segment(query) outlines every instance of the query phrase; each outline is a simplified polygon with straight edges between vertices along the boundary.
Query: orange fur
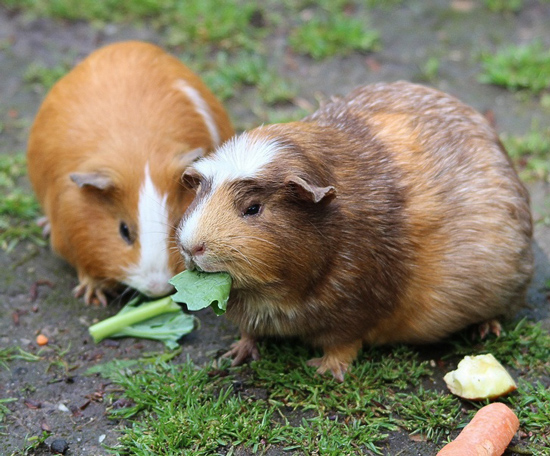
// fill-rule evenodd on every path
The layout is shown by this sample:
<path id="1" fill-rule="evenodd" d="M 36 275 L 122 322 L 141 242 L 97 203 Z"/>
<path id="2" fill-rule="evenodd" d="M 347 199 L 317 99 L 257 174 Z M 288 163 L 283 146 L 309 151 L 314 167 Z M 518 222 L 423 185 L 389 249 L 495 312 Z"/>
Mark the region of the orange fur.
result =
<path id="1" fill-rule="evenodd" d="M 77 268 L 80 282 L 87 288 L 97 289 L 110 288 L 124 281 L 127 267 L 137 262 L 140 254 L 139 238 L 132 246 L 122 241 L 118 232 L 119 221 L 124 220 L 135 231 L 139 191 L 143 180 L 145 167 L 148 162 L 153 183 L 161 193 L 167 193 L 170 216 L 169 223 L 174 228 L 193 196 L 180 187 L 180 177 L 186 165 L 185 154 L 201 147 L 206 154 L 216 146 L 203 119 L 192 102 L 175 84 L 181 79 L 197 91 L 208 106 L 222 141 L 233 135 L 233 128 L 222 106 L 197 76 L 178 60 L 152 44 L 132 41 L 110 45 L 95 51 L 58 82 L 46 97 L 37 115 L 30 134 L 27 157 L 30 180 L 51 226 L 51 243 L 54 250 Z M 105 192 L 90 188 L 78 188 L 69 176 L 76 173 L 102 172 L 113 181 L 113 187 Z M 169 258 L 174 274 L 183 267 L 174 251 Z"/>

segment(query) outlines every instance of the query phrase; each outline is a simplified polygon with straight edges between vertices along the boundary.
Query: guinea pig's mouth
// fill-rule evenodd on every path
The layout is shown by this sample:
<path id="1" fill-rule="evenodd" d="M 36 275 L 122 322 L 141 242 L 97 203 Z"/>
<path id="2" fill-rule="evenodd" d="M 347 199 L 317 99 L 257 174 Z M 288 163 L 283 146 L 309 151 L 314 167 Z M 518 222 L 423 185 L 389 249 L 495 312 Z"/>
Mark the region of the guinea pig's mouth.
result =
<path id="1" fill-rule="evenodd" d="M 216 273 L 217 272 L 227 272 L 227 271 L 221 268 L 206 264 L 199 264 L 193 259 L 186 259 L 185 263 L 186 267 L 186 269 L 193 271 L 194 270 L 198 272 Z"/>

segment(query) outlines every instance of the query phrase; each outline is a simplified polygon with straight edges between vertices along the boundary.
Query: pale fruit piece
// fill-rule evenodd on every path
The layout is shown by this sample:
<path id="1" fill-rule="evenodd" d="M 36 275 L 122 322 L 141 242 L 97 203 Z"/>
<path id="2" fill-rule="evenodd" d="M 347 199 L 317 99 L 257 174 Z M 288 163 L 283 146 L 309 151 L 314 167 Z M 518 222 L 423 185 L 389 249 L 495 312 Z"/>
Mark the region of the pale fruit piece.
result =
<path id="1" fill-rule="evenodd" d="M 474 356 L 466 356 L 459 363 L 457 369 L 448 373 L 444 376 L 444 380 L 452 393 L 465 399 L 473 400 L 494 399 L 507 394 L 517 389 L 517 386 L 514 380 L 499 362 L 495 358 L 492 354 L 486 354 Z"/>

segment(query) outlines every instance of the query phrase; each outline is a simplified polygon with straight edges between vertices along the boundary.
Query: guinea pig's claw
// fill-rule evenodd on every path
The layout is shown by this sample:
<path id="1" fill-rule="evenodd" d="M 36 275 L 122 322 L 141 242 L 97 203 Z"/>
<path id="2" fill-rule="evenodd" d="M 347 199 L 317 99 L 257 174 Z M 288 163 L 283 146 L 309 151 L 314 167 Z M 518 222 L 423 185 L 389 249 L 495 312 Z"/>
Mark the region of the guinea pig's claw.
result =
<path id="1" fill-rule="evenodd" d="M 314 358 L 307 361 L 307 365 L 310 366 L 317 367 L 317 373 L 322 375 L 329 371 L 331 372 L 335 380 L 341 383 L 344 381 L 344 376 L 347 371 L 349 367 L 349 363 L 342 362 L 334 358 L 325 356 L 321 358 Z"/>
<path id="2" fill-rule="evenodd" d="M 232 367 L 238 366 L 242 364 L 249 358 L 253 360 L 260 360 L 260 355 L 256 343 L 256 341 L 253 337 L 243 334 L 240 340 L 234 343 L 229 351 L 221 356 L 223 358 L 233 358 L 231 365 Z"/>
<path id="3" fill-rule="evenodd" d="M 107 299 L 105 293 L 99 288 L 97 288 L 90 284 L 81 282 L 73 290 L 73 295 L 77 298 L 84 297 L 84 301 L 86 305 L 100 305 L 106 308 L 107 304 Z"/>
<path id="4" fill-rule="evenodd" d="M 51 232 L 51 225 L 47 217 L 43 216 L 44 217 L 40 217 L 37 221 L 37 225 L 41 228 L 42 228 L 42 235 L 44 238 L 48 238 L 50 236 Z"/>
<path id="5" fill-rule="evenodd" d="M 493 334 L 497 337 L 500 337 L 502 331 L 502 327 L 500 323 L 497 319 L 492 319 L 482 323 L 478 326 L 479 335 L 482 340 L 486 338 L 488 334 Z"/>

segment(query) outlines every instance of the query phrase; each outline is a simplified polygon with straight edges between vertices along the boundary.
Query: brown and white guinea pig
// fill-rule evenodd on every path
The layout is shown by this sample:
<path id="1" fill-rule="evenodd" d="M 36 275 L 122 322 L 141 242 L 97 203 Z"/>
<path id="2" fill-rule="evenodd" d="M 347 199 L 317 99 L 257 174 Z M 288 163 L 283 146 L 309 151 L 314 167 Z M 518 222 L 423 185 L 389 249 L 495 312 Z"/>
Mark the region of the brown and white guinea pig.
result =
<path id="1" fill-rule="evenodd" d="M 295 336 L 323 350 L 324 357 L 309 361 L 322 373 L 329 370 L 340 381 L 363 344 L 426 343 L 437 341 L 466 326 L 510 314 L 522 303 L 533 268 L 531 245 L 532 227 L 528 195 L 493 130 L 482 115 L 443 92 L 405 82 L 381 83 L 358 88 L 345 98 L 334 100 L 300 122 L 259 127 L 230 140 L 209 157 L 199 160 L 185 171 L 184 181 L 196 190 L 196 196 L 186 212 L 175 236 L 188 268 L 227 272 L 234 278 L 226 315 L 239 325 L 243 338 L 227 353 L 237 365 L 250 356 L 257 359 L 256 338 L 263 336 Z"/>
<path id="2" fill-rule="evenodd" d="M 121 283 L 150 296 L 165 295 L 171 290 L 168 280 L 184 266 L 176 249 L 171 249 L 175 227 L 194 195 L 181 186 L 181 176 L 185 168 L 197 157 L 212 150 L 234 134 L 225 109 L 199 78 L 181 62 L 158 47 L 144 42 L 131 41 L 108 45 L 94 52 L 56 83 L 41 105 L 30 134 L 27 154 L 29 177 L 45 213 L 53 249 L 77 269 L 79 282 L 74 294 L 84 296 L 87 303 L 99 301 L 106 305 L 105 292 Z"/>

